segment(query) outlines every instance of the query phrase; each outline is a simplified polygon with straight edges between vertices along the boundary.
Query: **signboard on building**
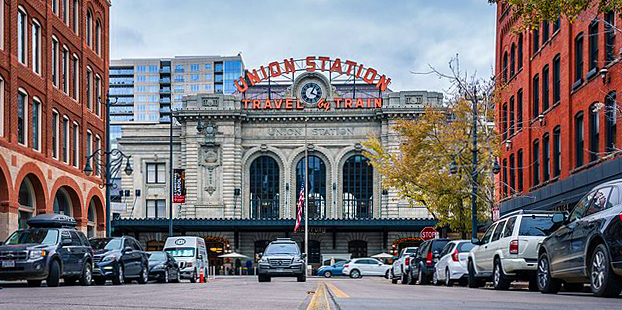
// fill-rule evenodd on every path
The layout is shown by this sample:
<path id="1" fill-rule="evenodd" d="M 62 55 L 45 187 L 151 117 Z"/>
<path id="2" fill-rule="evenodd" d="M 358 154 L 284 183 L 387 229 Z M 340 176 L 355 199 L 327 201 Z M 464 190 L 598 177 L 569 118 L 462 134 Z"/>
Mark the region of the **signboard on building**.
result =
<path id="1" fill-rule="evenodd" d="M 421 232 L 421 238 L 424 240 L 429 240 L 439 238 L 439 234 L 434 227 L 425 227 Z"/>
<path id="2" fill-rule="evenodd" d="M 500 211 L 499 207 L 493 207 L 492 210 L 492 220 L 495 221 L 499 220 L 500 218 Z"/>
<path id="3" fill-rule="evenodd" d="M 186 190 L 185 187 L 185 170 L 183 169 L 174 169 L 174 173 L 173 194 L 173 203 L 185 203 Z"/>

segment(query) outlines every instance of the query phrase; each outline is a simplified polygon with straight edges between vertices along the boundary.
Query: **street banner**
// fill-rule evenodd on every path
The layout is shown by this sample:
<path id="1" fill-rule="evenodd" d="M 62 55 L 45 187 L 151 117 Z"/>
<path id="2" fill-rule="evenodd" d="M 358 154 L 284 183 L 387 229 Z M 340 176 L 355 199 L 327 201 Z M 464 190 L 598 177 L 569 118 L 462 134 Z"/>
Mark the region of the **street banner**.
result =
<path id="1" fill-rule="evenodd" d="M 185 170 L 183 169 L 174 169 L 174 173 L 173 196 L 173 203 L 185 203 L 186 190 L 185 187 Z"/>

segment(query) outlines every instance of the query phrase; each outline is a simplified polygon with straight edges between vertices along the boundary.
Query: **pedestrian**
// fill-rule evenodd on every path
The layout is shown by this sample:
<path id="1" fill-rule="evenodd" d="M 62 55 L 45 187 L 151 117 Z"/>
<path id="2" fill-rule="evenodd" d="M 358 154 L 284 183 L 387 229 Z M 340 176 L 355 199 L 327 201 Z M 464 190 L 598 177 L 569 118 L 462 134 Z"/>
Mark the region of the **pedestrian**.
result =
<path id="1" fill-rule="evenodd" d="M 247 275 L 250 275 L 253 267 L 253 262 L 250 260 L 248 260 L 246 261 Z"/>

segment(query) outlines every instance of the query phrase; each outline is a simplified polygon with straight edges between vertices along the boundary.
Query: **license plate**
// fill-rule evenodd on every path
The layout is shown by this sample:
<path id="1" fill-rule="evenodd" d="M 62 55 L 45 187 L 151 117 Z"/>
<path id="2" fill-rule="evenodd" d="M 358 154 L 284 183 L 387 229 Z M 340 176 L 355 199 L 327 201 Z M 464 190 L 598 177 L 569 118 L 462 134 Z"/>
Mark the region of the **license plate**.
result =
<path id="1" fill-rule="evenodd" d="M 10 268 L 15 267 L 15 261 L 2 261 L 2 267 L 5 268 Z"/>
<path id="2" fill-rule="evenodd" d="M 284 272 L 284 269 L 280 268 L 276 269 L 276 272 Z"/>

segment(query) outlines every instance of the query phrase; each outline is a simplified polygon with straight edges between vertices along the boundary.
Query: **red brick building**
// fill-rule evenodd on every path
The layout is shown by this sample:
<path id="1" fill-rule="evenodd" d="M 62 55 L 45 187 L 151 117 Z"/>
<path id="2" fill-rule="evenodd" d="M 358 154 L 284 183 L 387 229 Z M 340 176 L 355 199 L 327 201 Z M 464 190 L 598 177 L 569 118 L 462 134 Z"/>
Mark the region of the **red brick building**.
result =
<path id="1" fill-rule="evenodd" d="M 522 21 L 512 14 L 512 7 L 505 5 L 497 5 L 496 76 L 503 94 L 501 103 L 496 107 L 497 127 L 504 140 L 500 161 L 502 169 L 497 178 L 497 196 L 500 200 L 500 210 L 502 214 L 517 209 L 564 209 L 573 205 L 592 187 L 604 181 L 622 177 L 622 161 L 619 157 L 619 144 L 622 140 L 622 130 L 617 130 L 616 125 L 620 109 L 616 104 L 616 92 L 622 91 L 622 74 L 619 62 L 621 57 L 622 34 L 610 25 L 619 27 L 621 21 L 617 13 L 599 14 L 594 10 L 584 12 L 573 24 L 563 19 L 548 23 L 541 23 L 538 30 L 520 32 L 516 30 Z"/>
<path id="2" fill-rule="evenodd" d="M 87 155 L 102 147 L 105 141 L 105 110 L 99 99 L 104 101 L 108 83 L 109 43 L 109 0 L 0 0 L 0 241 L 13 231 L 25 225 L 26 220 L 36 214 L 58 212 L 76 217 L 79 228 L 91 235 L 103 235 L 105 231 L 104 195 L 100 186 L 103 179 L 99 176 L 86 176 L 82 171 Z"/>

